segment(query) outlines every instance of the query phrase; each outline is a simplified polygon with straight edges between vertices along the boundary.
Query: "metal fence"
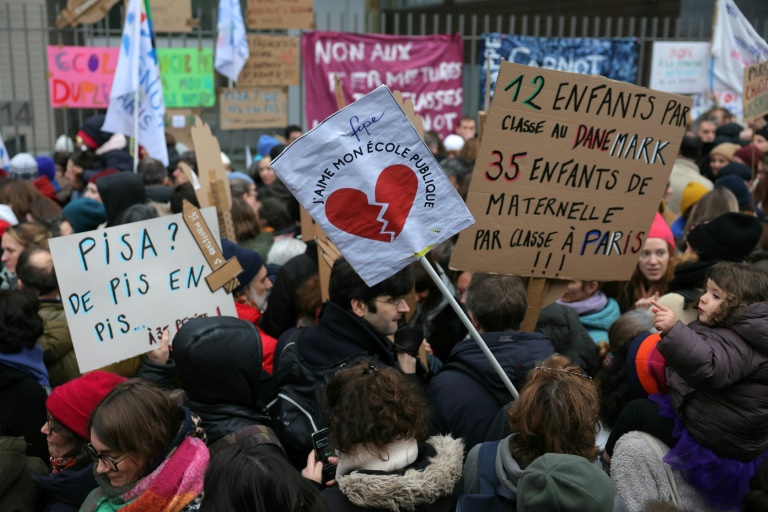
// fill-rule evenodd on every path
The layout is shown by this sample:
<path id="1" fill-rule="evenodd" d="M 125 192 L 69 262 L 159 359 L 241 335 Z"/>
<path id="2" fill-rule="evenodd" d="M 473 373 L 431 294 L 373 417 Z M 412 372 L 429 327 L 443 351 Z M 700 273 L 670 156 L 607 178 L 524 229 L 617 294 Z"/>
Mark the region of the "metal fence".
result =
<path id="1" fill-rule="evenodd" d="M 43 0 L 12 1 L 0 4 L 0 48 L 5 47 L 0 53 L 0 125 L 9 154 L 27 150 L 35 154 L 51 152 L 56 136 L 63 133 L 73 135 L 84 120 L 96 111 L 86 109 L 51 109 L 49 102 L 46 45 L 117 46 L 122 32 L 122 2 L 100 23 L 57 30 Z M 464 89 L 464 114 L 476 114 L 480 102 L 478 57 L 483 33 L 490 32 L 552 37 L 637 37 L 641 43 L 639 58 L 638 83 L 647 86 L 653 42 L 680 40 L 705 41 L 711 38 L 711 19 L 535 16 L 495 16 L 488 14 L 458 15 L 418 15 L 390 11 L 381 13 L 343 13 L 339 15 L 316 13 L 316 25 L 319 30 L 416 35 L 459 32 L 463 37 L 465 50 Z M 244 148 L 247 143 L 254 149 L 259 136 L 275 130 L 252 130 L 220 131 L 218 107 L 201 109 L 201 115 L 219 138 L 223 150 L 229 154 L 236 168 L 244 166 Z M 188 34 L 157 34 L 157 47 L 214 47 L 216 11 L 214 7 L 210 12 L 194 12 L 201 23 Z M 289 87 L 289 123 L 305 125 L 303 86 Z M 753 20 L 753 25 L 764 38 L 768 38 L 768 20 Z M 223 78 L 216 74 L 217 86 L 227 86 Z M 287 33 L 298 35 L 298 30 Z"/>

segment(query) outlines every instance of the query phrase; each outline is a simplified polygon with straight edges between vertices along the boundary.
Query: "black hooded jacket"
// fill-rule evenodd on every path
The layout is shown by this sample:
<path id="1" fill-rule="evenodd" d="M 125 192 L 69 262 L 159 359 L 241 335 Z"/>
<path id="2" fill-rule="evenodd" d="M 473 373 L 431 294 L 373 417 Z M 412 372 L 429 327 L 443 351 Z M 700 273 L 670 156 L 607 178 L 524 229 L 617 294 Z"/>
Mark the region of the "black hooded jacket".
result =
<path id="1" fill-rule="evenodd" d="M 146 193 L 142 178 L 139 175 L 131 173 L 118 173 L 101 178 L 96 182 L 99 193 L 107 213 L 108 221 L 106 226 L 113 226 L 116 222 L 121 214 L 129 207 L 135 204 L 141 204 L 146 203 Z"/>
<path id="2" fill-rule="evenodd" d="M 191 410 L 200 417 L 210 445 L 227 435 L 255 425 L 269 425 L 269 417 L 265 407 L 259 400 L 259 387 L 262 370 L 262 346 L 258 331 L 252 323 L 231 317 L 194 318 L 183 325 L 173 341 L 173 355 L 182 389 L 186 392 Z"/>
<path id="3" fill-rule="evenodd" d="M 474 339 L 467 338 L 454 347 L 443 370 L 431 380 L 427 389 L 427 398 L 430 405 L 434 432 L 464 438 L 466 447 L 471 447 L 484 441 L 497 413 L 506 404 L 500 402 L 493 394 L 507 395 L 507 402 L 512 400 L 502 381 Z M 520 390 L 528 373 L 536 364 L 555 353 L 552 342 L 544 335 L 537 333 L 506 332 L 481 333 L 483 339 L 516 388 Z M 451 367 L 453 362 L 459 362 L 473 370 L 473 375 Z"/>

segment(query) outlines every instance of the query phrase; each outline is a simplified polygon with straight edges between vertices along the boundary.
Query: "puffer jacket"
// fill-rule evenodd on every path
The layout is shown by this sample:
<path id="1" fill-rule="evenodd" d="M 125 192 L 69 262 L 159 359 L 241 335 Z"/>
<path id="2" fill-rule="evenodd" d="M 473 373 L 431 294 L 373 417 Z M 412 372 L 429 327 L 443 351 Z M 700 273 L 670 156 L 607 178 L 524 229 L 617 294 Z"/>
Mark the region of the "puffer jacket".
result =
<path id="1" fill-rule="evenodd" d="M 671 400 L 676 412 L 697 441 L 721 455 L 741 460 L 751 460 L 768 450 L 768 403 L 765 399 L 768 394 L 768 301 L 747 306 L 740 318 L 727 328 L 710 328 L 696 321 L 687 326 L 679 321 L 671 328 L 658 344 L 658 349 L 667 361 Z"/>

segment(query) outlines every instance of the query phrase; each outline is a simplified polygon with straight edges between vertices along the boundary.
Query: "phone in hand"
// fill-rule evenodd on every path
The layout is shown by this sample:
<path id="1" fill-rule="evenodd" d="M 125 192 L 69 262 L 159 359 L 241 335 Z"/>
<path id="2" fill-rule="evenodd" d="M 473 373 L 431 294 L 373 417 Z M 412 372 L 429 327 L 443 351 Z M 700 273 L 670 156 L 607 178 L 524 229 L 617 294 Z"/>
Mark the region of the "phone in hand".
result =
<path id="1" fill-rule="evenodd" d="M 319 461 L 323 463 L 322 477 L 324 483 L 335 479 L 336 465 L 329 462 L 329 457 L 336 455 L 330 441 L 330 433 L 328 428 L 312 433 L 312 442 Z"/>

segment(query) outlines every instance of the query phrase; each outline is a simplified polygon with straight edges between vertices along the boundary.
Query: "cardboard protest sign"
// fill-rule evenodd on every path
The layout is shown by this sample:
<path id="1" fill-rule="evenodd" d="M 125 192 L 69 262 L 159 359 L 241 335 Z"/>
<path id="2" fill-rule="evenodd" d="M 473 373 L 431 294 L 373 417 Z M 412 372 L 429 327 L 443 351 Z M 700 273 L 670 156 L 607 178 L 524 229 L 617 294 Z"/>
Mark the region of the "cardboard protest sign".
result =
<path id="1" fill-rule="evenodd" d="M 194 146 L 191 134 L 191 129 L 195 122 L 195 116 L 201 115 L 201 109 L 175 109 L 166 111 L 164 118 L 165 130 L 174 137 L 176 141 L 183 144 L 190 150 L 194 150 Z"/>
<path id="2" fill-rule="evenodd" d="M 107 108 L 114 75 L 118 60 L 119 49 L 107 47 L 47 46 L 48 77 L 50 96 L 50 103 L 52 108 Z"/>
<path id="3" fill-rule="evenodd" d="M 495 97 L 488 115 L 466 203 L 478 222 L 473 228 L 462 233 L 451 259 L 451 268 L 545 278 L 605 280 L 629 279 L 666 186 L 689 115 L 691 99 L 598 77 L 546 70 L 502 62 Z"/>
<path id="4" fill-rule="evenodd" d="M 213 50 L 209 48 L 158 48 L 157 53 L 165 103 L 167 108 L 209 107 L 215 105 L 216 97 L 214 87 Z"/>
<path id="5" fill-rule="evenodd" d="M 248 35 L 249 57 L 239 75 L 238 86 L 248 86 L 299 85 L 300 81 L 299 60 L 299 39 L 293 36 L 271 35 L 252 35 Z"/>
<path id="6" fill-rule="evenodd" d="M 56 28 L 61 29 L 67 26 L 75 27 L 79 24 L 83 24 L 96 23 L 105 17 L 113 6 L 121 0 L 68 0 L 67 5 L 59 14 L 56 20 Z"/>
<path id="7" fill-rule="evenodd" d="M 744 121 L 748 122 L 754 119 L 762 116 L 768 113 L 768 63 L 762 62 L 744 69 L 743 111 Z"/>
<path id="8" fill-rule="evenodd" d="M 153 26 L 155 32 L 190 33 L 195 23 L 192 14 L 191 0 L 150 0 Z"/>
<path id="9" fill-rule="evenodd" d="M 458 193 L 450 183 L 386 86 L 381 86 L 359 100 L 335 113 L 318 126 L 292 143 L 272 164 L 277 174 L 369 286 L 382 281 L 425 254 L 433 247 L 474 222 Z"/>
<path id="10" fill-rule="evenodd" d="M 463 97 L 463 43 L 460 35 L 402 36 L 314 31 L 303 35 L 302 41 L 302 62 L 304 77 L 307 121 L 309 126 L 316 126 L 324 119 L 336 111 L 334 76 L 341 78 L 344 98 L 348 101 L 357 100 L 378 86 L 383 84 L 401 92 L 404 98 L 409 98 L 413 101 L 416 113 L 423 119 L 424 129 L 436 131 L 443 137 L 453 133 L 462 115 Z"/>
<path id="11" fill-rule="evenodd" d="M 288 2 L 276 2 L 272 0 L 248 0 L 247 8 L 248 12 L 248 28 L 257 30 L 264 29 L 310 29 L 314 28 L 313 0 L 292 0 Z"/>
<path id="12" fill-rule="evenodd" d="M 219 96 L 220 126 L 222 130 L 229 130 L 255 128 L 266 128 L 285 127 L 288 123 L 288 107 L 287 88 L 283 87 L 273 88 L 244 88 L 222 89 Z"/>
<path id="13" fill-rule="evenodd" d="M 185 321 L 200 316 L 236 316 L 233 300 L 222 288 L 212 294 L 206 281 L 211 269 L 191 233 L 179 214 L 142 222 L 50 239 L 50 246 L 78 362 L 81 371 L 89 371 L 154 349 L 164 328 L 173 336 Z M 206 243 L 218 245 L 216 213 L 212 207 L 201 212 L 211 230 Z"/>
<path id="14" fill-rule="evenodd" d="M 693 94 L 705 92 L 709 87 L 709 71 L 711 58 L 709 42 L 683 41 L 654 41 L 653 46 L 653 53 L 651 69 L 650 88 L 666 92 L 684 94 Z"/>

